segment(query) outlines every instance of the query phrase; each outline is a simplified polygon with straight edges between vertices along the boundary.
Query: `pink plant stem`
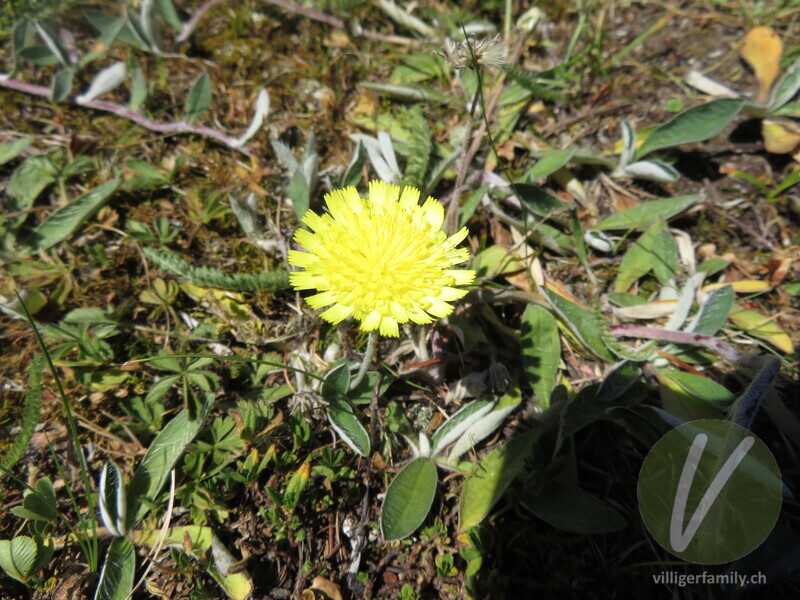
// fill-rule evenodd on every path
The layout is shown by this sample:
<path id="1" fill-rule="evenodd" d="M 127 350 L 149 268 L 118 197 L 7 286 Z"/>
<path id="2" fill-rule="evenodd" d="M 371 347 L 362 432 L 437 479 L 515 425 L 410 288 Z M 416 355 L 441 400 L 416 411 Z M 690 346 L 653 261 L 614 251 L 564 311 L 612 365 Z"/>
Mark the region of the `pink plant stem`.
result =
<path id="1" fill-rule="evenodd" d="M 151 120 L 141 113 L 134 111 L 115 103 L 99 100 L 93 100 L 85 103 L 74 103 L 80 106 L 111 113 L 134 122 L 148 130 L 160 133 L 179 134 L 193 134 L 211 138 L 249 157 L 253 151 L 246 147 L 238 147 L 236 137 L 225 134 L 219 131 L 205 126 L 195 125 L 180 121 L 174 122 L 159 122 Z M 50 98 L 52 93 L 50 88 L 27 83 L 9 78 L 0 78 L 0 86 L 27 94 Z"/>
<path id="2" fill-rule="evenodd" d="M 741 356 L 733 347 L 716 337 L 702 334 L 661 329 L 635 325 L 616 325 L 611 327 L 612 333 L 618 337 L 630 337 L 663 341 L 680 344 L 685 344 L 704 347 L 714 352 L 733 364 L 737 363 Z"/>
<path id="3" fill-rule="evenodd" d="M 223 1 L 224 0 L 207 0 L 193 15 L 184 25 L 183 29 L 175 38 L 176 42 L 180 43 L 186 40 L 194 30 L 206 12 Z"/>

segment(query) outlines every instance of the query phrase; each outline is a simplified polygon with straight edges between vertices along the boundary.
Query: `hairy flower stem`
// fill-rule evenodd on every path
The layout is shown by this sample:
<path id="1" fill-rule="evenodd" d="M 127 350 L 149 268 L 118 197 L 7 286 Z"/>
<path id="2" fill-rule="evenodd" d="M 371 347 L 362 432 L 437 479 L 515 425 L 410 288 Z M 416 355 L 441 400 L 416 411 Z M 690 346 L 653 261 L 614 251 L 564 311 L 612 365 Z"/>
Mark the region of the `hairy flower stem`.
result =
<path id="1" fill-rule="evenodd" d="M 458 222 L 457 216 L 460 205 L 460 191 L 465 179 L 466 171 L 470 161 L 471 155 L 469 151 L 472 139 L 472 134 L 474 123 L 474 113 L 479 99 L 482 96 L 480 86 L 480 77 L 478 87 L 473 97 L 468 115 L 463 138 L 456 181 L 453 193 L 449 202 L 446 215 L 444 222 L 444 230 L 448 235 L 452 235 L 457 230 Z"/>
<path id="2" fill-rule="evenodd" d="M 371 363 L 373 358 L 376 344 L 377 332 L 373 330 L 369 332 L 367 345 L 361 365 L 355 379 L 351 382 L 350 389 L 354 389 L 362 382 Z"/>

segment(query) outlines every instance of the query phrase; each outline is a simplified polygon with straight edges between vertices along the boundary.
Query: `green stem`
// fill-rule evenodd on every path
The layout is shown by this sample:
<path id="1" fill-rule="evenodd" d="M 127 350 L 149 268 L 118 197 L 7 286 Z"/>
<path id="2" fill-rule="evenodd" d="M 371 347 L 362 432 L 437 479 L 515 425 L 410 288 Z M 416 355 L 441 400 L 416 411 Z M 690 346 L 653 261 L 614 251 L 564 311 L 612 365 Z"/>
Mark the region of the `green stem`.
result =
<path id="1" fill-rule="evenodd" d="M 365 376 L 368 368 L 372 361 L 374 354 L 377 336 L 376 331 L 370 331 L 368 338 L 367 345 L 361 365 L 355 379 L 351 383 L 350 388 L 351 390 L 356 388 L 361 383 Z"/>

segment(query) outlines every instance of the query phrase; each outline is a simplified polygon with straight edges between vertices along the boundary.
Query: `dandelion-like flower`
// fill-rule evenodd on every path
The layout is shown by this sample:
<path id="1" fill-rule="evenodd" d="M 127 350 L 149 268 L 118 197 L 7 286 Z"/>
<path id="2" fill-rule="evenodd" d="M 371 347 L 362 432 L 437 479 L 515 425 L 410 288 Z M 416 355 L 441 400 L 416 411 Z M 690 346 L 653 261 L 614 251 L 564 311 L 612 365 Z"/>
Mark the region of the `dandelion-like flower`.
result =
<path id="1" fill-rule="evenodd" d="M 466 227 L 449 237 L 441 230 L 444 214 L 443 204 L 431 197 L 419 205 L 420 191 L 412 187 L 401 187 L 381 181 L 371 181 L 367 200 L 362 198 L 353 186 L 326 194 L 325 199 L 330 214 L 318 215 L 310 209 L 301 220 L 312 230 L 297 230 L 294 240 L 308 252 L 290 250 L 288 256 L 288 264 L 305 269 L 289 273 L 290 284 L 297 290 L 315 289 L 319 291 L 306 300 L 315 309 L 329 307 L 319 316 L 335 325 L 351 315 L 361 322 L 360 328 L 365 331 L 379 330 L 382 335 L 399 336 L 399 324 L 410 322 L 425 324 L 453 313 L 451 302 L 464 296 L 468 291 L 453 286 L 470 284 L 474 281 L 475 271 L 451 268 L 469 259 L 468 249 L 455 247 L 468 235 Z"/>
<path id="2" fill-rule="evenodd" d="M 448 66 L 454 69 L 475 68 L 480 64 L 494 70 L 500 70 L 507 62 L 508 49 L 499 34 L 491 38 L 478 38 L 471 36 L 466 40 L 456 42 L 449 38 L 445 39 L 445 47 L 436 53 L 443 57 Z"/>

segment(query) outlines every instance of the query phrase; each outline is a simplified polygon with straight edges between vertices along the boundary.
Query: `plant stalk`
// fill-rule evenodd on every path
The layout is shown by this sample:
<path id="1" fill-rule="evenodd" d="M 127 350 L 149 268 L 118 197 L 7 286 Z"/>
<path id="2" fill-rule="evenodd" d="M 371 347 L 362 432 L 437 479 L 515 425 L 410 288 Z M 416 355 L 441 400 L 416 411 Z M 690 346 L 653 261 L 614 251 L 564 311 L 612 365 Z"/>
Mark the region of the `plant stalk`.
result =
<path id="1" fill-rule="evenodd" d="M 361 365 L 355 379 L 352 382 L 350 386 L 351 390 L 356 388 L 363 380 L 366 374 L 368 368 L 372 361 L 374 354 L 376 344 L 377 334 L 375 331 L 370 331 L 368 338 L 367 345 Z"/>

